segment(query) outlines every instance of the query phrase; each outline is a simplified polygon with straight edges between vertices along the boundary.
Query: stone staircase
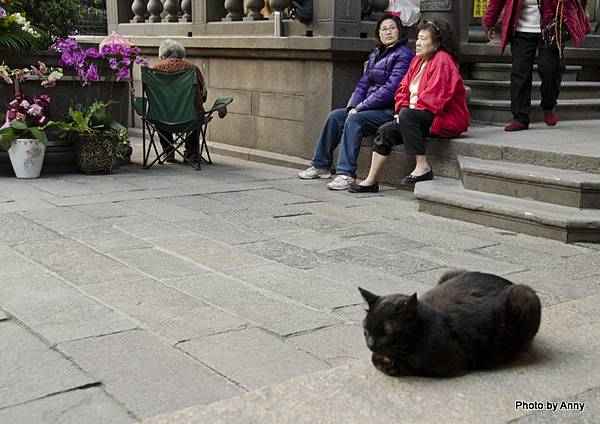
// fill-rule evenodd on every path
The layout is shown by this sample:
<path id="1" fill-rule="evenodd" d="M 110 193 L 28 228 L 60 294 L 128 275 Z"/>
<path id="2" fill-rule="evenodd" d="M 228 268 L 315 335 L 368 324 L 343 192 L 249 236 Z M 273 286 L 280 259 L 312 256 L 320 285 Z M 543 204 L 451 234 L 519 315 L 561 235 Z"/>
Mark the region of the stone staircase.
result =
<path id="1" fill-rule="evenodd" d="M 600 174 L 500 160 L 487 160 L 474 157 L 458 156 L 460 179 L 440 178 L 416 184 L 414 192 L 419 204 L 419 211 L 493 227 L 569 242 L 583 241 L 590 242 L 600 242 Z"/>
<path id="2" fill-rule="evenodd" d="M 470 72 L 471 78 L 465 80 L 465 84 L 472 89 L 469 101 L 469 107 L 473 121 L 488 123 L 508 123 L 512 118 L 510 106 L 510 79 L 511 65 L 507 63 L 473 63 Z M 561 120 L 600 119 L 600 82 L 592 81 L 578 81 L 578 73 L 582 70 L 581 66 L 568 66 L 563 79 L 560 97 L 558 103 L 558 112 Z M 536 64 L 532 94 L 532 121 L 541 121 L 543 117 L 543 112 L 540 107 L 540 83 Z"/>

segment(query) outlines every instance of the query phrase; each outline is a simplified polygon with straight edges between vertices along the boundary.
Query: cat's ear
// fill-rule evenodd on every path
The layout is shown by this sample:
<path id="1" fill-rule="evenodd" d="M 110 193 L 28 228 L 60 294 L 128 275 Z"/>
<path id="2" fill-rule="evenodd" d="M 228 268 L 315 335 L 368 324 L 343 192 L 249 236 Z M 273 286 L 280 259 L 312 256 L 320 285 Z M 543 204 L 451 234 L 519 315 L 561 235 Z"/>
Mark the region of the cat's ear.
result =
<path id="1" fill-rule="evenodd" d="M 407 300 L 405 304 L 404 313 L 405 313 L 407 317 L 413 317 L 416 315 L 417 311 L 417 295 L 415 292 L 414 294 L 410 296 Z"/>
<path id="2" fill-rule="evenodd" d="M 371 307 L 379 300 L 379 296 L 376 295 L 360 287 L 358 287 L 359 290 L 363 298 L 367 303 L 368 304 L 370 308 Z"/>

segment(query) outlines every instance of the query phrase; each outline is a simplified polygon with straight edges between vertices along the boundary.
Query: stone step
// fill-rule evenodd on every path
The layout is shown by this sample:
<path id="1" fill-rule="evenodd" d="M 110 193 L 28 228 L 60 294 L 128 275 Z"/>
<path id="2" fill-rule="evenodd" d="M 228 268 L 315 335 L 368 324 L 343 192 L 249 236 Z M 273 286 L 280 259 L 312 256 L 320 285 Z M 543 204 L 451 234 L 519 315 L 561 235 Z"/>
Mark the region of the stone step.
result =
<path id="1" fill-rule="evenodd" d="M 468 103 L 472 120 L 485 123 L 506 123 L 512 120 L 510 100 L 492 100 L 476 98 L 471 98 Z M 565 100 L 559 99 L 558 106 L 559 120 L 575 120 L 600 119 L 600 98 L 598 99 L 589 99 Z M 532 122 L 539 121 L 543 121 L 543 112 L 538 101 L 532 101 L 532 109 L 530 117 Z"/>
<path id="2" fill-rule="evenodd" d="M 510 80 L 484 81 L 480 80 L 465 80 L 465 85 L 471 88 L 471 99 L 479 99 L 500 100 L 511 99 Z M 582 81 L 563 81 L 561 85 L 560 99 L 564 100 L 583 99 L 600 99 L 600 82 Z M 540 89 L 541 81 L 534 81 L 532 85 L 532 99 L 540 101 L 541 97 Z"/>
<path id="3" fill-rule="evenodd" d="M 471 73 L 470 78 L 476 80 L 497 81 L 495 80 L 510 81 L 511 67 L 511 63 L 476 63 L 471 66 Z M 566 71 L 563 75 L 563 81 L 576 81 L 578 74 L 583 67 L 571 65 L 566 67 Z M 534 65 L 533 78 L 535 82 L 540 80 L 537 70 L 537 65 Z"/>
<path id="4" fill-rule="evenodd" d="M 590 209 L 581 209 L 570 207 L 550 204 L 542 202 L 465 189 L 460 181 L 446 178 L 437 178 L 431 181 L 422 182 L 415 185 L 414 193 L 418 201 L 418 210 L 425 213 L 502 229 L 522 233 L 568 242 L 584 241 L 591 242 L 600 242 L 600 210 Z"/>
<path id="5" fill-rule="evenodd" d="M 529 199 L 559 205 L 585 209 L 600 209 L 600 175 L 576 171 L 564 170 L 553 168 L 506 161 L 487 160 L 471 157 L 462 156 L 458 158 L 461 174 L 461 180 L 465 189 L 497 194 L 519 198 Z"/>

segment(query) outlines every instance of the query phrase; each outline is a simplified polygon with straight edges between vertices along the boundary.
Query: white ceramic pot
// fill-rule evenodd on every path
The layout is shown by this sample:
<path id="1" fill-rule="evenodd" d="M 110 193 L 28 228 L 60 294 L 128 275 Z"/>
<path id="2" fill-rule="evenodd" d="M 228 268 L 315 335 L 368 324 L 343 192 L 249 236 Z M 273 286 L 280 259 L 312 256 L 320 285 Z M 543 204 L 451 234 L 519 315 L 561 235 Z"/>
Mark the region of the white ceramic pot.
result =
<path id="1" fill-rule="evenodd" d="M 17 178 L 39 178 L 45 155 L 46 145 L 40 142 L 36 139 L 17 139 L 13 141 L 11 148 L 8 151 L 9 157 L 14 171 Z"/>

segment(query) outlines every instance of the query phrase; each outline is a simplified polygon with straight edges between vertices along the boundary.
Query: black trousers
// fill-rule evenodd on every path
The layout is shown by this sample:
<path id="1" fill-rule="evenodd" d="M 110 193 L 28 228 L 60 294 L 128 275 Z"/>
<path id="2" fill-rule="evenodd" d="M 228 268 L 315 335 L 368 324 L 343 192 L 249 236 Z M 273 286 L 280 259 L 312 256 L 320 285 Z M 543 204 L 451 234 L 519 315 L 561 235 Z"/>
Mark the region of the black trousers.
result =
<path id="1" fill-rule="evenodd" d="M 538 70 L 541 80 L 541 106 L 544 111 L 552 111 L 556 105 L 559 96 L 564 64 L 560 59 L 558 49 L 546 47 L 539 33 L 529 33 L 517 32 L 511 42 L 512 58 L 511 85 L 511 107 L 514 121 L 529 125 L 529 115 L 531 108 L 531 96 L 533 64 L 537 62 Z"/>
<path id="2" fill-rule="evenodd" d="M 198 153 L 199 149 L 199 132 L 194 130 L 185 140 L 185 152 L 191 155 Z M 173 150 L 170 146 L 166 140 L 168 140 L 173 144 L 173 134 L 165 131 L 157 127 L 157 131 L 159 135 L 160 142 L 164 151 L 168 151 Z"/>
<path id="3" fill-rule="evenodd" d="M 425 155 L 425 150 L 426 138 L 429 134 L 434 117 L 433 113 L 429 111 L 405 108 L 400 111 L 399 116 L 399 123 L 394 120 L 383 125 L 378 129 L 374 144 L 373 150 L 378 153 L 384 156 L 389 156 L 393 145 L 404 144 L 406 155 Z"/>

